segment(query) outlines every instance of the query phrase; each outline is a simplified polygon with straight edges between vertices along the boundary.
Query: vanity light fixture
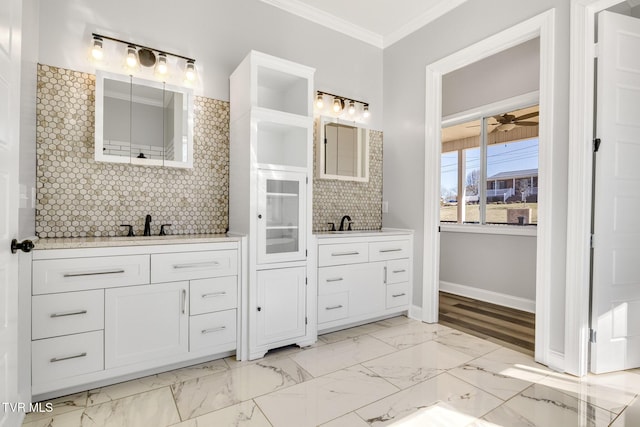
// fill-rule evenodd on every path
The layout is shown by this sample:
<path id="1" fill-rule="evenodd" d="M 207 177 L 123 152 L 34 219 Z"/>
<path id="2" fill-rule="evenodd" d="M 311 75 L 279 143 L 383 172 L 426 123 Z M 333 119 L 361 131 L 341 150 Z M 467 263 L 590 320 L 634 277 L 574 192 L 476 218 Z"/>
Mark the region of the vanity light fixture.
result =
<path id="1" fill-rule="evenodd" d="M 167 74 L 168 70 L 167 62 L 167 58 L 165 53 L 159 53 L 157 59 L 156 68 L 155 70 L 158 74 L 163 75 Z"/>
<path id="2" fill-rule="evenodd" d="M 138 64 L 138 56 L 136 48 L 132 45 L 128 45 L 127 48 L 126 61 L 126 65 L 130 68 L 136 68 Z"/>
<path id="3" fill-rule="evenodd" d="M 334 98 L 333 109 L 333 111 L 337 113 L 341 112 L 343 107 L 343 103 L 342 99 L 338 98 Z"/>
<path id="4" fill-rule="evenodd" d="M 103 44 L 106 40 L 126 45 L 126 50 L 125 63 L 128 68 L 135 69 L 140 66 L 147 67 L 155 67 L 155 72 L 159 75 L 165 75 L 169 73 L 169 66 L 168 55 L 185 61 L 184 74 L 186 80 L 192 82 L 196 80 L 196 76 L 195 59 L 141 45 L 127 41 L 95 33 L 92 33 L 91 55 L 95 60 L 100 60 L 104 57 Z M 177 67 L 183 67 L 179 63 Z"/>
<path id="5" fill-rule="evenodd" d="M 187 60 L 185 68 L 185 76 L 188 81 L 194 81 L 196 76 L 195 67 L 195 60 Z"/>
<path id="6" fill-rule="evenodd" d="M 316 107 L 321 110 L 324 106 L 324 97 L 325 95 L 333 98 L 332 109 L 336 114 L 342 113 L 347 104 L 347 112 L 352 116 L 356 114 L 358 104 L 362 105 L 362 117 L 367 118 L 370 116 L 369 108 L 369 104 L 365 102 L 340 96 L 326 92 L 321 91 L 317 91 L 316 98 Z"/>
<path id="7" fill-rule="evenodd" d="M 93 36 L 91 53 L 92 57 L 96 60 L 101 60 L 103 57 L 104 52 L 103 51 L 103 39 L 97 36 Z"/>

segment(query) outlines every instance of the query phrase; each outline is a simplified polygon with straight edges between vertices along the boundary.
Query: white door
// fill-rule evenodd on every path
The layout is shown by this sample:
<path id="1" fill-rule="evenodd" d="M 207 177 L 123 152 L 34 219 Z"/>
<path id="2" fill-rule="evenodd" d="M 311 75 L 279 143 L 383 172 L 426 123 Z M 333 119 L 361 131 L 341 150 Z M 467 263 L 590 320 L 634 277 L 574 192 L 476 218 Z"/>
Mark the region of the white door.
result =
<path id="1" fill-rule="evenodd" d="M 591 323 L 596 335 L 591 347 L 591 371 L 598 373 L 640 367 L 640 219 L 638 215 L 640 207 L 640 20 L 604 11 L 598 17 L 598 39 L 599 47 L 598 66 L 596 135 L 602 141 L 595 157 L 594 229 L 592 309 Z"/>
<path id="2" fill-rule="evenodd" d="M 256 318 L 257 340 L 257 345 L 265 345 L 293 339 L 303 337 L 306 331 L 305 310 L 306 300 L 305 285 L 306 267 L 301 267 L 267 270 L 261 270 L 257 272 L 257 314 Z"/>
<path id="3" fill-rule="evenodd" d="M 0 402 L 16 404 L 19 399 L 18 374 L 18 256 L 11 253 L 10 248 L 11 239 L 18 237 L 18 158 L 20 95 L 20 24 L 22 4 L 21 0 L 1 0 L 0 5 L 0 382 Z M 2 405 L 0 416 L 0 426 L 4 427 L 18 424 L 18 411 L 7 410 L 8 405 Z"/>
<path id="4" fill-rule="evenodd" d="M 300 261 L 305 259 L 306 255 L 305 234 L 306 174 L 297 172 L 258 170 L 258 179 L 257 258 L 259 264 L 288 261 Z"/>
<path id="5" fill-rule="evenodd" d="M 142 362 L 148 362 L 182 354 L 188 352 L 188 297 L 189 283 L 185 281 L 110 289 L 105 290 L 105 369 Z"/>

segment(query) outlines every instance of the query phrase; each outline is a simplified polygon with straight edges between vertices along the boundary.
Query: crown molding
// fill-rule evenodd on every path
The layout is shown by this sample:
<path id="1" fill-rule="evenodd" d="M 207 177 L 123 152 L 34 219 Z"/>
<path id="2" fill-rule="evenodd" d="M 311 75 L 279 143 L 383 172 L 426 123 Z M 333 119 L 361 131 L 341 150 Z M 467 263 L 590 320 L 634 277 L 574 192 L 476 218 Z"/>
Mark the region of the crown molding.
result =
<path id="1" fill-rule="evenodd" d="M 365 29 L 350 22 L 296 0 L 260 0 L 263 2 L 318 24 L 382 49 L 384 45 L 382 35 Z"/>
<path id="2" fill-rule="evenodd" d="M 390 46 L 405 37 L 419 29 L 449 12 L 467 1 L 468 0 L 445 0 L 439 2 L 437 5 L 424 12 L 413 19 L 403 26 L 396 30 L 385 36 L 383 42 L 383 48 Z M 634 0 L 632 1 L 640 2 L 640 0 Z"/>

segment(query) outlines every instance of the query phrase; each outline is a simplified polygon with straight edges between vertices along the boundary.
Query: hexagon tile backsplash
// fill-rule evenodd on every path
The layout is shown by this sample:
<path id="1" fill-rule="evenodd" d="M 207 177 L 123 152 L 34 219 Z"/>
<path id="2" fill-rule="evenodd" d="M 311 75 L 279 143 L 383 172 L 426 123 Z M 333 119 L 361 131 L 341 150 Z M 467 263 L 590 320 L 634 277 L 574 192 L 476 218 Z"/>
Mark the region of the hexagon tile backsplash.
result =
<path id="1" fill-rule="evenodd" d="M 120 224 L 132 224 L 137 235 L 142 233 L 146 214 L 152 215 L 152 234 L 157 234 L 161 224 L 170 223 L 169 234 L 224 233 L 228 226 L 229 128 L 229 103 L 195 96 L 194 109 L 194 169 L 182 169 L 95 162 L 94 157 L 94 109 L 95 75 L 43 65 L 38 66 L 37 116 L 37 192 L 36 231 L 40 237 L 118 236 L 126 234 Z"/>

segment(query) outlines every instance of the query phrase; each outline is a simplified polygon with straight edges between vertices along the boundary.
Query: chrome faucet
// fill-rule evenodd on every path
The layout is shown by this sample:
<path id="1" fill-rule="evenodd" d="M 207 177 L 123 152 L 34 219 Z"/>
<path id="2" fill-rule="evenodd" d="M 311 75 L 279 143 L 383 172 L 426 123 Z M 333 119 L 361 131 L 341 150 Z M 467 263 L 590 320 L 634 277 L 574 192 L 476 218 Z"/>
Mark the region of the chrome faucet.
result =
<path id="1" fill-rule="evenodd" d="M 350 216 L 346 215 L 342 217 L 339 228 L 339 231 L 342 231 L 351 230 L 351 220 Z M 348 229 L 345 229 L 344 226 L 345 219 L 348 223 Z"/>
<path id="2" fill-rule="evenodd" d="M 147 214 L 145 220 L 144 232 L 143 235 L 146 236 L 150 236 L 151 234 L 150 226 L 151 222 L 151 215 Z"/>

